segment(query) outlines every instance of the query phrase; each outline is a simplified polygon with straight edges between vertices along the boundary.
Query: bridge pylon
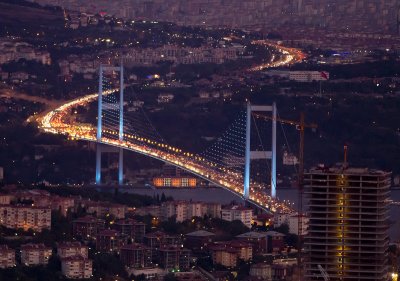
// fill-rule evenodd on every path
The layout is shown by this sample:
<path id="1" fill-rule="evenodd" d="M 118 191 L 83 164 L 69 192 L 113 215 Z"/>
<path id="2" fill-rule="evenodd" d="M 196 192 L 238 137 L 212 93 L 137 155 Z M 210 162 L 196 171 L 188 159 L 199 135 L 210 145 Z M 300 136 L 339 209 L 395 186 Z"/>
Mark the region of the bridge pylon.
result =
<path id="1" fill-rule="evenodd" d="M 97 128 L 96 141 L 97 139 L 96 156 L 96 173 L 95 180 L 97 185 L 101 185 L 101 156 L 103 152 L 113 152 L 116 150 L 110 151 L 109 149 L 105 149 L 103 144 L 101 145 L 102 140 L 102 136 L 103 128 L 102 130 L 103 108 L 103 78 L 104 72 L 109 71 L 114 71 L 120 73 L 120 80 L 119 87 L 120 85 L 119 110 L 119 130 L 118 135 L 119 141 L 124 141 L 124 112 L 123 108 L 124 102 L 124 72 L 122 62 L 119 67 L 115 67 L 100 65 L 99 72 L 98 104 Z M 123 148 L 117 149 L 119 154 L 118 173 L 118 184 L 123 186 Z"/>
<path id="2" fill-rule="evenodd" d="M 245 158 L 244 181 L 244 193 L 243 195 L 245 199 L 249 199 L 250 195 L 250 172 L 251 160 L 266 159 L 271 159 L 271 197 L 276 199 L 276 134 L 277 110 L 275 102 L 270 106 L 263 106 L 253 105 L 249 102 L 247 103 L 246 126 L 246 139 Z M 251 118 L 252 112 L 272 112 L 272 140 L 271 151 L 251 151 L 250 143 L 251 133 Z"/>

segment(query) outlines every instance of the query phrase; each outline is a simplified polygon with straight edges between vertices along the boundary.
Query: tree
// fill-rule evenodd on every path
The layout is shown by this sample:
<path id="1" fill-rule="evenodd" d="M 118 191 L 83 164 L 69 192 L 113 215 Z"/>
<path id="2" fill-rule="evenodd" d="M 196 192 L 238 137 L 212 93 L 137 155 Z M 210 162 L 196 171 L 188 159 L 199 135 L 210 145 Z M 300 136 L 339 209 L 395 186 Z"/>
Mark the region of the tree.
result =
<path id="1" fill-rule="evenodd" d="M 60 271 L 61 269 L 61 261 L 59 257 L 55 255 L 52 255 L 49 259 L 48 263 L 47 268 L 48 269 L 52 271 Z"/>
<path id="2" fill-rule="evenodd" d="M 132 275 L 131 274 L 130 279 L 137 281 L 144 281 L 146 280 L 146 276 L 143 274 L 142 274 L 135 276 L 136 275 Z"/>
<path id="3" fill-rule="evenodd" d="M 96 278 L 103 278 L 107 276 L 114 276 L 118 274 L 119 276 L 124 277 L 128 277 L 124 267 L 117 256 L 112 254 L 102 253 L 98 254 L 95 254 L 93 260 L 93 268 L 96 268 L 95 275 Z"/>
<path id="4" fill-rule="evenodd" d="M 298 244 L 298 236 L 296 234 L 292 234 L 290 233 L 286 235 L 285 240 L 286 244 L 289 246 L 291 246 L 296 247 Z"/>
<path id="5" fill-rule="evenodd" d="M 165 275 L 163 280 L 166 281 L 178 281 L 178 280 L 173 273 L 169 273 Z"/>
<path id="6" fill-rule="evenodd" d="M 289 228 L 288 224 L 285 223 L 281 225 L 275 229 L 276 231 L 287 235 L 288 233 L 289 235 Z"/>

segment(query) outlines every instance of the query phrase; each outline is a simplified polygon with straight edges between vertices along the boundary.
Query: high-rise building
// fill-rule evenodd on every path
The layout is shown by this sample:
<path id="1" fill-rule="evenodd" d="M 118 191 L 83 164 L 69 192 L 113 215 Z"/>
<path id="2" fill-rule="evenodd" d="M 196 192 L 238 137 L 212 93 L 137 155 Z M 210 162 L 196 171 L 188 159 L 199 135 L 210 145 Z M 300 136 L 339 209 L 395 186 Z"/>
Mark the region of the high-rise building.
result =
<path id="1" fill-rule="evenodd" d="M 389 222 L 388 203 L 390 181 L 390 173 L 381 171 L 362 168 L 345 168 L 341 167 L 327 168 L 321 166 L 310 170 L 304 175 L 305 192 L 309 200 L 309 232 L 305 239 L 305 245 L 308 254 L 305 260 L 305 275 L 308 280 L 318 280 L 321 276 L 321 268 L 326 271 L 332 281 L 336 280 L 345 281 L 389 280 L 388 269 L 388 257 L 387 252 L 389 240 L 388 235 Z"/>

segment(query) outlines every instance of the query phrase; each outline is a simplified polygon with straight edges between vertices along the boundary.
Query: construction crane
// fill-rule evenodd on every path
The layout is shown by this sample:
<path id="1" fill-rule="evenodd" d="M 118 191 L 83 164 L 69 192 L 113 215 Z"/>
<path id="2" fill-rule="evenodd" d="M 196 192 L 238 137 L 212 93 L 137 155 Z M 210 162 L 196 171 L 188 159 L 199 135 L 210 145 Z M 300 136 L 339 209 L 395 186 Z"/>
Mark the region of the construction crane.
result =
<path id="1" fill-rule="evenodd" d="M 254 113 L 254 116 L 258 118 L 263 118 L 266 120 L 275 120 L 280 123 L 289 125 L 296 126 L 296 129 L 300 131 L 299 156 L 298 186 L 299 191 L 298 194 L 298 255 L 297 259 L 299 274 L 299 280 L 301 280 L 300 274 L 301 268 L 301 264 L 302 238 L 302 228 L 303 206 L 304 174 L 304 132 L 306 128 L 316 129 L 319 126 L 316 124 L 305 124 L 305 116 L 303 112 L 300 115 L 300 121 L 296 121 L 278 118 L 274 119 L 273 117 L 264 115 L 262 114 Z"/>
<path id="2" fill-rule="evenodd" d="M 329 276 L 323 267 L 319 264 L 318 266 L 318 270 L 319 269 L 324 280 L 325 281 L 329 281 L 329 279 L 330 281 Z"/>

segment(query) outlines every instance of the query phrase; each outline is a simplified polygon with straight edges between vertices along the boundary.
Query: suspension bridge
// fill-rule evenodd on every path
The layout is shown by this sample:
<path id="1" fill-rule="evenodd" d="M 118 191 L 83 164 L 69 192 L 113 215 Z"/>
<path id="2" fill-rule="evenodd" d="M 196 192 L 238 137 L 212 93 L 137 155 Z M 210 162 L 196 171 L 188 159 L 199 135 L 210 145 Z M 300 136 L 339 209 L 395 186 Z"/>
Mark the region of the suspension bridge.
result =
<path id="1" fill-rule="evenodd" d="M 98 93 L 85 96 L 66 103 L 39 119 L 40 126 L 45 132 L 68 135 L 71 139 L 85 140 L 97 143 L 96 164 L 96 183 L 101 185 L 101 154 L 113 147 L 119 154 L 119 163 L 118 176 L 119 184 L 123 185 L 123 150 L 129 150 L 167 163 L 189 172 L 237 195 L 249 202 L 269 212 L 292 212 L 291 206 L 276 199 L 276 105 L 260 106 L 247 103 L 246 109 L 216 142 L 201 154 L 191 153 L 170 145 L 163 139 L 140 108 L 135 111 L 124 112 L 124 91 L 126 87 L 124 80 L 123 67 L 100 66 L 99 77 L 99 89 Z M 254 117 L 253 112 L 272 112 L 271 150 L 264 149 L 256 151 L 251 151 L 251 122 Z M 250 170 L 251 160 L 267 159 L 270 163 L 270 184 L 262 183 L 257 183 L 251 179 Z M 97 116 L 97 126 L 89 123 L 78 123 L 73 117 L 79 107 L 86 107 L 97 100 L 98 105 Z M 270 194 L 266 193 L 270 188 Z"/>

